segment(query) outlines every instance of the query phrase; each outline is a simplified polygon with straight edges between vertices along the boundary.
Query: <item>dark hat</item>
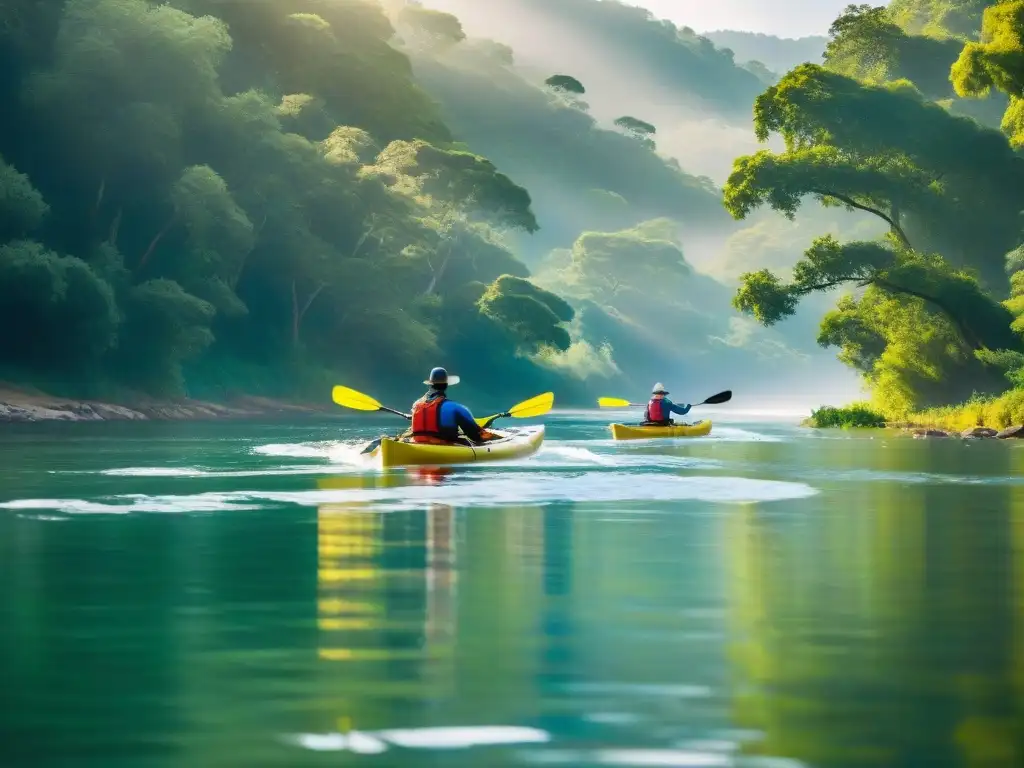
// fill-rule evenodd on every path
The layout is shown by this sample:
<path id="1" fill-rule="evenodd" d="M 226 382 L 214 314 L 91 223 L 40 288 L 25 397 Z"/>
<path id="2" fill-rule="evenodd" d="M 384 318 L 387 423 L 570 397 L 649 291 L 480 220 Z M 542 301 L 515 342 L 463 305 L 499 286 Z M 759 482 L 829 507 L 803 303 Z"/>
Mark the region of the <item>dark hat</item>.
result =
<path id="1" fill-rule="evenodd" d="M 459 383 L 460 377 L 456 375 L 449 375 L 444 367 L 436 367 L 431 370 L 428 379 L 422 382 L 427 385 L 445 384 L 452 386 Z"/>

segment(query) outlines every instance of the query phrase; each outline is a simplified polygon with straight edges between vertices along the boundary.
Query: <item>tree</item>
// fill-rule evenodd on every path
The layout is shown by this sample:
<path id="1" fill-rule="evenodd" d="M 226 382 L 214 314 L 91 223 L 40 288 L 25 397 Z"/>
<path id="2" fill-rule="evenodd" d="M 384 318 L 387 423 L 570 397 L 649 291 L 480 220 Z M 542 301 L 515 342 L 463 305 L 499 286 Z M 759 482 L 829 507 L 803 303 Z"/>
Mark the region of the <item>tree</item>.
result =
<path id="1" fill-rule="evenodd" d="M 656 127 L 649 123 L 631 116 L 618 117 L 614 122 L 615 125 L 623 130 L 626 134 L 639 141 L 650 148 L 654 148 L 654 143 L 651 138 L 656 132 Z"/>
<path id="2" fill-rule="evenodd" d="M 162 240 L 177 227 L 181 230 L 176 247 L 163 259 L 157 258 L 157 272 L 177 281 L 194 295 L 205 300 L 221 313 L 229 315 L 244 314 L 245 307 L 234 293 L 234 289 L 254 242 L 253 226 L 245 212 L 238 206 L 222 178 L 207 165 L 187 167 L 170 191 L 171 212 L 163 227 L 157 232 L 135 268 L 137 274 L 146 274 Z"/>
<path id="3" fill-rule="evenodd" d="M 215 312 L 213 305 L 187 293 L 175 281 L 159 278 L 132 287 L 124 298 L 125 329 L 117 351 L 128 380 L 134 384 L 156 393 L 167 394 L 180 392 L 183 387 L 182 364 L 194 359 L 212 343 L 214 338 L 210 328 Z"/>
<path id="4" fill-rule="evenodd" d="M 115 343 L 119 318 L 113 290 L 80 259 L 56 254 L 36 241 L 16 240 L 0 246 L 0 320 L 9 330 L 0 342 L 0 359 L 44 370 L 64 369 L 81 373 L 83 369 L 97 364 L 102 356 Z"/>
<path id="5" fill-rule="evenodd" d="M 0 155 L 0 242 L 31 233 L 39 227 L 49 210 L 48 206 L 39 191 L 35 189 L 27 176 L 5 162 Z"/>
<path id="6" fill-rule="evenodd" d="M 755 132 L 761 142 L 778 132 L 787 146 L 784 153 L 763 152 L 737 159 L 725 190 L 726 207 L 737 218 L 744 218 L 751 210 L 765 203 L 791 217 L 805 195 L 814 195 L 824 203 L 870 212 L 886 222 L 904 243 L 939 252 L 955 262 L 978 270 L 985 282 L 997 288 L 1005 284 L 1001 256 L 1016 243 L 1019 230 L 1018 211 L 1024 208 L 1024 158 L 1018 157 L 999 134 L 967 118 L 953 116 L 906 86 L 871 86 L 807 63 L 793 70 L 759 97 L 755 104 Z"/>
<path id="7" fill-rule="evenodd" d="M 951 70 L 950 76 L 957 93 L 962 96 L 983 97 L 994 87 L 1010 96 L 1010 103 L 1003 117 L 1002 126 L 1016 148 L 1024 147 L 1024 0 L 1009 0 L 992 5 L 984 10 L 980 42 L 967 42 Z"/>
<path id="8" fill-rule="evenodd" d="M 569 75 L 557 74 L 551 76 L 545 80 L 545 84 L 552 89 L 561 92 L 581 96 L 585 94 L 586 90 L 582 83 L 577 79 Z"/>
<path id="9" fill-rule="evenodd" d="M 889 11 L 893 20 L 909 33 L 941 37 L 952 36 L 962 39 L 974 37 L 980 29 L 983 10 L 992 4 L 992 0 L 893 0 L 889 5 Z"/>
<path id="10" fill-rule="evenodd" d="M 407 35 L 420 45 L 430 48 L 450 46 L 465 40 L 466 36 L 458 18 L 448 13 L 425 8 L 419 5 L 407 4 L 397 14 L 397 22 Z"/>
<path id="11" fill-rule="evenodd" d="M 849 5 L 832 25 L 824 59 L 826 67 L 833 71 L 874 84 L 890 83 L 906 80 L 914 84 L 927 98 L 943 102 L 954 112 L 969 115 L 983 123 L 994 127 L 1005 104 L 997 98 L 982 103 L 960 100 L 951 85 L 948 73 L 961 51 L 962 41 L 946 32 L 923 34 L 910 33 L 896 21 L 892 7 L 861 5 Z"/>
<path id="12" fill-rule="evenodd" d="M 562 325 L 572 321 L 575 313 L 571 306 L 562 299 L 524 279 L 510 275 L 503 275 L 487 287 L 477 304 L 481 313 L 494 320 L 507 330 L 521 347 L 528 352 L 536 352 L 546 347 L 551 347 L 561 351 L 567 350 L 571 343 L 569 333 Z"/>

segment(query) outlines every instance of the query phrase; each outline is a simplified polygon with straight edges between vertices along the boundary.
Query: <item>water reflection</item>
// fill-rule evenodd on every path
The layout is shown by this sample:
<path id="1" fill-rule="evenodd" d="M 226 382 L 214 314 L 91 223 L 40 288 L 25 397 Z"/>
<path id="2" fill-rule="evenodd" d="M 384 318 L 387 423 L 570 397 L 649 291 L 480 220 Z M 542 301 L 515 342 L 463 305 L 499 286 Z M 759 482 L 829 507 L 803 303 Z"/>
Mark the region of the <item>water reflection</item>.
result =
<path id="1" fill-rule="evenodd" d="M 530 699 L 523 667 L 530 663 L 520 639 L 533 634 L 520 625 L 534 615 L 535 600 L 522 601 L 530 592 L 525 560 L 537 554 L 541 520 L 537 507 L 505 509 L 496 515 L 478 509 L 470 522 L 449 505 L 431 503 L 424 514 L 380 513 L 367 503 L 322 504 L 317 512 L 318 654 L 335 709 L 335 730 L 296 737 L 299 745 L 311 750 L 349 750 L 371 755 L 399 745 L 408 748 L 441 748 L 542 742 L 549 738 L 544 730 L 500 723 L 523 721 Z M 318 482 L 321 489 L 359 488 L 446 482 L 449 470 L 326 478 Z"/>
<path id="2" fill-rule="evenodd" d="M 857 513 L 791 518 L 759 516 L 753 508 L 732 510 L 729 521 L 732 640 L 729 654 L 736 674 L 733 697 L 735 723 L 764 732 L 763 740 L 745 744 L 743 754 L 794 758 L 822 768 L 894 766 L 967 767 L 1024 765 L 1024 648 L 1021 579 L 1024 562 L 1024 491 L 1015 487 L 991 488 L 983 492 L 960 486 L 885 484 L 854 487 L 846 500 Z M 1018 451 L 1002 451 L 989 457 L 992 472 L 1009 471 Z"/>

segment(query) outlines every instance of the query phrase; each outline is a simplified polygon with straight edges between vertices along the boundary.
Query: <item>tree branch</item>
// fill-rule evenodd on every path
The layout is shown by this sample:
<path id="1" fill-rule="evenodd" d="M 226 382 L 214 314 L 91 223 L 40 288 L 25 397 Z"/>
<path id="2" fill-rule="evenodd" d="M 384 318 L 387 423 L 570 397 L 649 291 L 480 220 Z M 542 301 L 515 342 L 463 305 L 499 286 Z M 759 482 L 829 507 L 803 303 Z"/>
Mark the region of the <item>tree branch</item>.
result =
<path id="1" fill-rule="evenodd" d="M 913 247 L 907 235 L 898 222 L 894 219 L 880 210 L 857 202 L 851 197 L 833 192 L 811 188 L 810 193 L 825 197 L 831 197 L 852 208 L 873 214 L 887 222 L 891 228 L 897 235 L 903 244 L 908 248 Z"/>
<path id="2" fill-rule="evenodd" d="M 876 275 L 869 277 L 864 277 L 849 275 L 819 284 L 796 286 L 801 296 L 817 291 L 823 291 L 838 287 L 842 284 L 856 281 L 859 287 L 874 285 L 891 293 L 903 294 L 917 298 L 936 307 L 956 326 L 965 342 L 974 349 L 980 349 L 984 347 L 975 333 L 944 302 L 937 298 L 890 282 Z"/>

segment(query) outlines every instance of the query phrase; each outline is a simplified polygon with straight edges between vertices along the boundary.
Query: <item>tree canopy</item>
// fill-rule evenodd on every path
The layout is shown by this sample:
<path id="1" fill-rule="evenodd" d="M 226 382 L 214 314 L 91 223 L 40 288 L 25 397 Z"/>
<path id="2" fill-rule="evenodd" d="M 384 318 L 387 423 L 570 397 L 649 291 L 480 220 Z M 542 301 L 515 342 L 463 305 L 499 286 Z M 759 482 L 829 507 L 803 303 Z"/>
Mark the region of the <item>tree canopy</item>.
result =
<path id="1" fill-rule="evenodd" d="M 894 21 L 886 9 L 850 5 L 834 26 L 826 57 L 828 67 L 800 64 L 755 101 L 755 133 L 762 143 L 775 133 L 785 142 L 783 152 L 765 150 L 738 158 L 724 192 L 725 207 L 739 220 L 764 205 L 792 219 L 810 196 L 826 206 L 839 206 L 873 215 L 890 230 L 886 240 L 842 242 L 830 235 L 817 238 L 793 268 L 788 281 L 767 269 L 744 273 L 733 306 L 769 327 L 793 315 L 801 298 L 813 293 L 852 290 L 822 322 L 819 344 L 840 347 L 840 359 L 861 372 L 886 408 L 897 412 L 948 401 L 949 396 L 998 389 L 993 355 L 1019 355 L 1022 341 L 1014 325 L 1014 299 L 1000 303 L 1012 290 L 1004 272 L 1005 254 L 1020 242 L 1024 164 L 1003 136 L 969 118 L 953 115 L 905 81 L 892 82 L 890 75 L 909 58 L 919 65 L 927 59 Z M 949 66 L 937 55 L 931 68 Z M 844 67 L 856 77 L 832 71 Z"/>

